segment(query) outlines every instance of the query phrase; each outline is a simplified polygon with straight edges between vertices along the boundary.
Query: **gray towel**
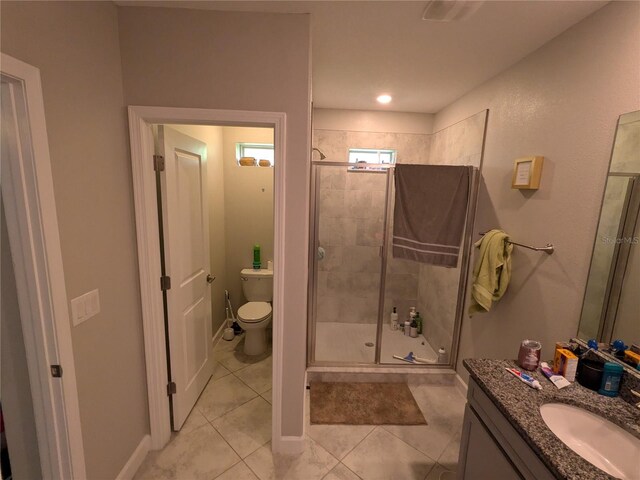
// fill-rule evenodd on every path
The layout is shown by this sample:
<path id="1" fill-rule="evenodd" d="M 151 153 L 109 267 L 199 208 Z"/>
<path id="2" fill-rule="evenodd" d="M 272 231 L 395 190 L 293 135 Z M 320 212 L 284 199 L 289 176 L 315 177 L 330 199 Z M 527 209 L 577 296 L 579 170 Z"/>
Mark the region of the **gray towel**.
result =
<path id="1" fill-rule="evenodd" d="M 395 165 L 395 197 L 393 243 L 393 257 L 448 267 L 457 267 L 458 259 L 467 210 L 472 166 L 406 165 Z"/>

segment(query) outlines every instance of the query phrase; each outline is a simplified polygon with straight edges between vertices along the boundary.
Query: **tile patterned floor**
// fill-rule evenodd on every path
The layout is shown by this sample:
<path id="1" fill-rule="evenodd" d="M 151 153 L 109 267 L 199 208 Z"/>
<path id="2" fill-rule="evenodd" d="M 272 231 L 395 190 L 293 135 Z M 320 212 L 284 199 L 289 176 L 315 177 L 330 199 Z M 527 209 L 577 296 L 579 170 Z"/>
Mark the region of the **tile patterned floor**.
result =
<path id="1" fill-rule="evenodd" d="M 452 480 L 456 468 L 465 399 L 453 385 L 409 385 L 429 424 L 419 426 L 375 426 L 309 425 L 308 392 L 305 412 L 306 432 L 306 448 L 302 454 L 294 456 L 273 455 L 270 445 L 271 423 L 271 352 L 257 358 L 248 357 L 242 353 L 242 336 L 231 342 L 221 341 L 215 348 L 214 355 L 217 363 L 212 377 L 182 429 L 162 451 L 151 452 L 135 476 L 136 480 L 349 480 Z"/>

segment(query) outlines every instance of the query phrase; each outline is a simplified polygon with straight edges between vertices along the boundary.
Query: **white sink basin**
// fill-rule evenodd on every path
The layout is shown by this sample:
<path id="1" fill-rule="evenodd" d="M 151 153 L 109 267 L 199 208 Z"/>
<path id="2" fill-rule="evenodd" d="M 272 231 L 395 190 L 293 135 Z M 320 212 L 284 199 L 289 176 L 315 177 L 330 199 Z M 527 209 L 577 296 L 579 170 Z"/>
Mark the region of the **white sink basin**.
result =
<path id="1" fill-rule="evenodd" d="M 569 405 L 557 403 L 551 403 L 540 406 L 540 412 L 545 423 L 556 436 L 569 448 L 596 467 L 617 478 L 625 480 L 635 480 L 640 479 L 640 440 L 611 422 L 595 414 L 580 408 Z"/>

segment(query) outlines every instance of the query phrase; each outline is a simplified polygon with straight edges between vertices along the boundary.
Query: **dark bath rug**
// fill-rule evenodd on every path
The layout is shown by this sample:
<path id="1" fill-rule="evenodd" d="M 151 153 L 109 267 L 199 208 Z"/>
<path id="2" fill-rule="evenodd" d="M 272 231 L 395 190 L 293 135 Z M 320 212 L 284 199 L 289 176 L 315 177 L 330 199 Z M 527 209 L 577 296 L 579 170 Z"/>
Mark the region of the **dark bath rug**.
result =
<path id="1" fill-rule="evenodd" d="M 407 384 L 401 383 L 350 383 L 312 382 L 310 386 L 310 424 L 382 425 L 423 425 L 427 423 L 414 398 Z"/>

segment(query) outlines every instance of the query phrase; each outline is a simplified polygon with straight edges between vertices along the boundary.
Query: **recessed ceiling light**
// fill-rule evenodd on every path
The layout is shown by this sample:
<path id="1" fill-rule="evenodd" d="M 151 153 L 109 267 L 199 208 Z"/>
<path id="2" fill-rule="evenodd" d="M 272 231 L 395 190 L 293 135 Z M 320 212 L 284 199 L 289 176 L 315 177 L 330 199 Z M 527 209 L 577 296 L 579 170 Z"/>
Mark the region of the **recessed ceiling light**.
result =
<path id="1" fill-rule="evenodd" d="M 391 102 L 392 98 L 391 96 L 387 94 L 383 94 L 383 95 L 378 96 L 376 100 L 380 103 L 383 104 L 387 104 Z"/>

